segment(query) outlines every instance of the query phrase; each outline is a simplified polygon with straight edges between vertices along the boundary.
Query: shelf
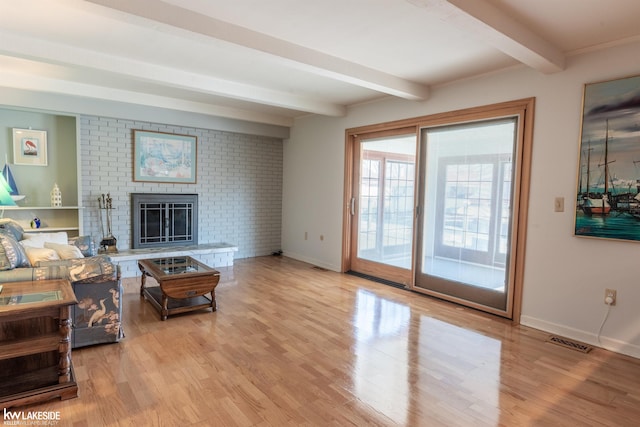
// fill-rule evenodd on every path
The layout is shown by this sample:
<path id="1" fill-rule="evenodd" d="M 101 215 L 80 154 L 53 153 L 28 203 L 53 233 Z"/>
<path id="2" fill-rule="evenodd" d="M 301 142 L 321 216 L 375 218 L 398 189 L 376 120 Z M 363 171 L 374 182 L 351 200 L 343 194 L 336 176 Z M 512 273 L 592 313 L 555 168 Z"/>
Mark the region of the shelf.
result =
<path id="1" fill-rule="evenodd" d="M 72 210 L 83 209 L 83 207 L 75 206 L 63 206 L 59 207 L 43 206 L 0 206 L 0 210 Z"/>
<path id="2" fill-rule="evenodd" d="M 4 342 L 0 350 L 0 360 L 35 354 L 48 351 L 54 351 L 58 349 L 61 338 L 59 332 L 55 330 L 55 332 L 35 337 L 28 338 Z"/>
<path id="3" fill-rule="evenodd" d="M 70 231 L 78 231 L 79 227 L 70 226 L 68 227 L 45 227 L 37 228 L 23 227 L 25 233 L 43 233 L 47 232 Z"/>
<path id="4" fill-rule="evenodd" d="M 0 218 L 11 218 L 23 227 L 25 232 L 36 233 L 40 233 L 66 231 L 71 235 L 80 235 L 82 232 L 81 219 L 84 209 L 79 206 L 63 206 L 59 207 L 43 206 L 0 206 Z M 41 222 L 41 228 L 31 228 L 31 222 L 35 217 L 39 218 Z"/>

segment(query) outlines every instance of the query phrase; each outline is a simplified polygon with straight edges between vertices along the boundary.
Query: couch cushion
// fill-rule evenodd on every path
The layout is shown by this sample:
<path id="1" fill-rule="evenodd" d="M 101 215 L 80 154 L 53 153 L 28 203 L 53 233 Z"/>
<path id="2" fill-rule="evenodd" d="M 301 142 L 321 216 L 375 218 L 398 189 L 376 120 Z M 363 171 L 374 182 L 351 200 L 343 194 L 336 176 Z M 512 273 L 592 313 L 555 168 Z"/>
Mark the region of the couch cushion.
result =
<path id="1" fill-rule="evenodd" d="M 60 259 L 75 259 L 84 258 L 84 256 L 78 247 L 73 245 L 65 244 L 60 244 L 48 242 L 45 242 L 44 245 L 45 248 L 54 250 L 56 252 Z"/>
<path id="2" fill-rule="evenodd" d="M 12 233 L 9 233 L 3 230 L 0 234 L 0 270 L 8 270 L 20 267 L 32 267 L 22 245 L 13 237 Z"/>
<path id="3" fill-rule="evenodd" d="M 24 249 L 27 256 L 32 265 L 36 265 L 42 261 L 46 261 L 59 260 L 60 258 L 55 250 L 46 248 L 38 248 L 27 246 L 25 246 Z"/>
<path id="4" fill-rule="evenodd" d="M 37 267 L 35 268 L 17 268 L 10 270 L 0 271 L 0 275 L 2 283 L 13 282 L 61 279 L 66 279 L 66 268 L 58 267 Z"/>
<path id="5" fill-rule="evenodd" d="M 56 232 L 46 233 L 24 233 L 22 243 L 25 246 L 38 247 L 43 248 L 45 242 L 48 242 L 60 244 L 68 244 L 68 236 L 66 232 Z"/>

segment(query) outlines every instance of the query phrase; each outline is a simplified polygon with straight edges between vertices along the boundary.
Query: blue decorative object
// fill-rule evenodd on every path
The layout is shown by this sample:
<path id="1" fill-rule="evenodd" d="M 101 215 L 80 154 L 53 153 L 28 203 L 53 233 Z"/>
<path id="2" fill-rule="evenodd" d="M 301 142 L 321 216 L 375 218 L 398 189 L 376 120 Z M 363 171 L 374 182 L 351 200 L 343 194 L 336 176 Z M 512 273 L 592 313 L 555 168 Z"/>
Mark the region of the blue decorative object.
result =
<path id="1" fill-rule="evenodd" d="M 40 228 L 41 224 L 41 220 L 37 217 L 35 217 L 30 223 L 31 228 Z"/>

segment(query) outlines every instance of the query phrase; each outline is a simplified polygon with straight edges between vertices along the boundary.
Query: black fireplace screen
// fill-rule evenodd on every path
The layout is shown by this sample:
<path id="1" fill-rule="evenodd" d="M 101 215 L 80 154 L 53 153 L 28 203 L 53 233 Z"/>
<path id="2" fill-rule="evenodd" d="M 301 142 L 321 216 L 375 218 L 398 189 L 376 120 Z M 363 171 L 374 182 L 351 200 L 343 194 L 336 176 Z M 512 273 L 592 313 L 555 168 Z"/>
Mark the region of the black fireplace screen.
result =
<path id="1" fill-rule="evenodd" d="M 162 194 L 132 193 L 132 248 L 134 249 L 163 246 L 189 245 L 198 244 L 197 231 L 198 194 Z"/>

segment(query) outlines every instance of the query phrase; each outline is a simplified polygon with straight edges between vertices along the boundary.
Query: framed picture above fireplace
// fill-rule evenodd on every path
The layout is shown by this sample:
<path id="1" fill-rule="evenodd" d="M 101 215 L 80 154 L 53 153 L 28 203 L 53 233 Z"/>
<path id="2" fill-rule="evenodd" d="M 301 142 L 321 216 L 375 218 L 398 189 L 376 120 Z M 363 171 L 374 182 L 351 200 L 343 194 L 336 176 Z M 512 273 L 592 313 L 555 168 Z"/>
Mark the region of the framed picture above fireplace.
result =
<path id="1" fill-rule="evenodd" d="M 134 171 L 133 180 L 145 182 L 196 183 L 197 157 L 197 137 L 193 136 L 138 130 L 133 130 L 134 159 L 133 163 Z"/>

